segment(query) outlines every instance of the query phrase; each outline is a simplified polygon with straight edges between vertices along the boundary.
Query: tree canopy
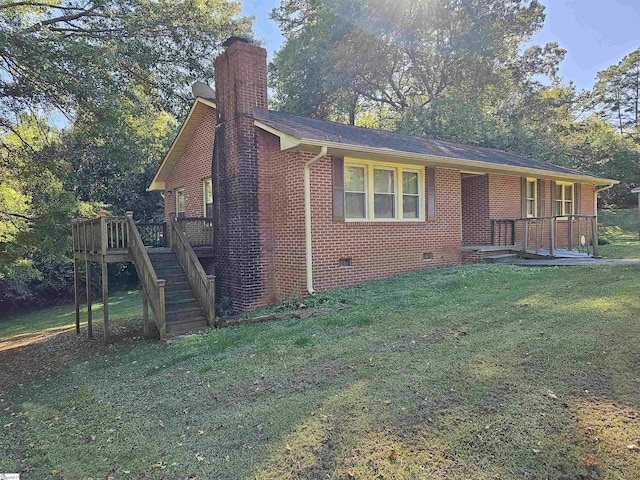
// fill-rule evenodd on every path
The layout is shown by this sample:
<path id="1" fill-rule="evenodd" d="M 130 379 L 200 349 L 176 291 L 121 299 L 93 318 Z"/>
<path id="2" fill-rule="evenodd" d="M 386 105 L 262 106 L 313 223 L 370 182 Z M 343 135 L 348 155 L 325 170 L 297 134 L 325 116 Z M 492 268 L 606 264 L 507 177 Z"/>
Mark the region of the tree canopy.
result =
<path id="1" fill-rule="evenodd" d="M 239 2 L 224 0 L 14 0 L 0 1 L 0 200 L 0 297 L 18 302 L 28 300 L 41 291 L 64 291 L 69 287 L 70 263 L 69 221 L 72 217 L 106 208 L 117 214 L 135 206 L 137 218 L 152 220 L 161 213 L 160 197 L 146 193 L 146 188 L 176 129 L 176 120 L 184 115 L 189 104 L 190 86 L 195 80 L 210 81 L 213 76 L 213 62 L 222 42 L 232 34 L 251 36 L 251 19 L 242 16 Z"/>

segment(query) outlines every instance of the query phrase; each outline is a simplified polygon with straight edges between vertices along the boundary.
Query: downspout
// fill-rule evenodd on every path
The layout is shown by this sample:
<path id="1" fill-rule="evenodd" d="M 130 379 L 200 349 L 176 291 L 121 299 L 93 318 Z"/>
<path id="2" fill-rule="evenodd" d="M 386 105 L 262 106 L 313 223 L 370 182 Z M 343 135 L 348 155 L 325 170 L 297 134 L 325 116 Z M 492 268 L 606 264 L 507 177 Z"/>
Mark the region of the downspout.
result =
<path id="1" fill-rule="evenodd" d="M 327 154 L 327 146 L 322 146 L 319 154 L 308 161 L 304 164 L 304 205 L 305 227 L 305 248 L 306 270 L 306 278 L 307 290 L 309 294 L 314 294 L 313 283 L 312 246 L 312 239 L 311 204 L 311 194 L 310 190 L 311 186 L 310 167 Z"/>
<path id="2" fill-rule="evenodd" d="M 594 213 L 597 218 L 597 203 L 598 195 L 599 193 L 607 190 L 612 188 L 615 184 L 616 183 L 612 183 L 610 184 L 600 188 L 596 188 L 595 190 L 594 201 Z"/>

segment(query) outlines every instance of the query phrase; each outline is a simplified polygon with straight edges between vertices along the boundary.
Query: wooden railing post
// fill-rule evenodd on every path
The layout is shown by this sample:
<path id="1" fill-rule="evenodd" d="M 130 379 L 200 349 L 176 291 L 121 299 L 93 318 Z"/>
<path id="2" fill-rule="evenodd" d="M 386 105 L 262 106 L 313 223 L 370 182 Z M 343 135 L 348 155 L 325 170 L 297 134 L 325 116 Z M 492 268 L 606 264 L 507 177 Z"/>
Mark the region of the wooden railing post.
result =
<path id="1" fill-rule="evenodd" d="M 555 217 L 550 217 L 549 220 L 549 230 L 550 238 L 549 249 L 549 253 L 551 256 L 555 255 L 556 235 L 555 221 Z"/>
<path id="2" fill-rule="evenodd" d="M 593 257 L 597 257 L 598 255 L 598 241 L 597 222 L 597 218 L 596 216 L 592 216 L 591 220 L 592 238 L 593 253 Z"/>
<path id="3" fill-rule="evenodd" d="M 104 209 L 100 213 L 100 249 L 102 256 L 106 255 L 107 251 L 108 242 L 107 237 L 107 228 L 106 217 L 107 213 Z"/>
<path id="4" fill-rule="evenodd" d="M 147 296 L 146 292 L 143 290 L 142 294 L 143 308 L 143 336 L 148 339 L 149 333 L 149 323 L 148 312 L 149 308 Z"/>
<path id="5" fill-rule="evenodd" d="M 215 275 L 207 275 L 208 285 L 208 291 L 209 303 L 211 308 L 207 310 L 207 324 L 210 326 L 216 326 L 215 317 Z"/>
<path id="6" fill-rule="evenodd" d="M 158 316 L 158 327 L 161 339 L 165 337 L 166 331 L 166 319 L 165 296 L 165 291 L 166 281 L 162 279 L 157 280 L 158 292 L 159 301 Z"/>
<path id="7" fill-rule="evenodd" d="M 573 229 L 573 218 L 572 216 L 568 216 L 568 243 L 567 248 L 568 250 L 572 250 L 573 238 L 572 239 Z M 579 223 L 580 219 L 578 217 L 578 233 L 579 231 Z M 578 247 L 580 243 L 580 240 L 578 237 Z"/>
<path id="8" fill-rule="evenodd" d="M 522 252 L 526 252 L 528 248 L 529 238 L 528 240 L 529 226 L 529 219 L 525 218 L 523 222 L 523 233 Z"/>
<path id="9" fill-rule="evenodd" d="M 497 222 L 493 219 L 491 219 L 491 241 L 491 245 L 496 245 L 495 240 L 495 222 Z"/>

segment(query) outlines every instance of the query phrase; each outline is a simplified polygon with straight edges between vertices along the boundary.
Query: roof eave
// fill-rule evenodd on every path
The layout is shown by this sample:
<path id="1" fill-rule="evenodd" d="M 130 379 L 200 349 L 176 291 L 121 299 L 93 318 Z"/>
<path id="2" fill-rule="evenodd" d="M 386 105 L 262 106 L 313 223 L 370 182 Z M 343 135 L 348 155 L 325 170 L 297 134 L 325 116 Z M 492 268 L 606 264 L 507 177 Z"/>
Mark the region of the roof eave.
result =
<path id="1" fill-rule="evenodd" d="M 347 156 L 367 155 L 368 159 L 377 160 L 396 161 L 400 160 L 405 162 L 422 164 L 430 166 L 448 168 L 457 167 L 467 172 L 513 174 L 527 174 L 534 175 L 539 178 L 574 180 L 595 185 L 614 185 L 620 182 L 616 180 L 594 177 L 595 176 L 556 172 L 539 169 L 499 164 L 475 160 L 467 160 L 441 156 L 420 154 L 389 149 L 346 144 L 294 137 L 256 120 L 255 125 L 275 135 L 280 137 L 281 150 L 299 150 L 317 152 L 323 146 L 327 146 L 329 154 L 337 154 Z"/>
<path id="2" fill-rule="evenodd" d="M 192 106 L 178 133 L 174 139 L 170 147 L 147 190 L 148 191 L 163 191 L 165 188 L 165 180 L 177 159 L 181 153 L 176 147 L 184 134 L 186 128 L 192 119 L 195 111 L 200 104 L 212 108 L 217 108 L 216 103 L 210 99 L 208 99 L 201 97 L 197 97 Z"/>

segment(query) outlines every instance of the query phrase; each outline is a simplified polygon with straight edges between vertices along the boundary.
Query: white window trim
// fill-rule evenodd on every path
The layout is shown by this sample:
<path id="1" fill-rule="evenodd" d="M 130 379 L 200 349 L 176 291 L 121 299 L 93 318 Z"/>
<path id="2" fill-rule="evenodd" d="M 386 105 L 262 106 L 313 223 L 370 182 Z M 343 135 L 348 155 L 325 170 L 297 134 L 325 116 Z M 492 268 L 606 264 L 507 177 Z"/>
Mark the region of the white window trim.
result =
<path id="1" fill-rule="evenodd" d="M 562 195 L 562 199 L 555 198 L 556 206 L 556 217 L 562 219 L 568 219 L 567 215 L 574 215 L 575 209 L 575 187 L 574 183 L 570 182 L 560 181 L 556 181 L 556 186 L 561 186 Z M 568 213 L 564 211 L 565 203 L 568 199 L 565 198 L 566 186 L 571 186 L 571 212 Z M 558 201 L 561 200 L 562 212 L 558 212 L 557 209 Z"/>
<path id="2" fill-rule="evenodd" d="M 425 169 L 415 165 L 405 164 L 398 164 L 356 159 L 349 159 L 345 158 L 344 167 L 353 166 L 365 168 L 365 210 L 367 214 L 366 218 L 346 218 L 346 196 L 345 199 L 345 222 L 421 222 L 425 221 Z M 374 176 L 373 169 L 385 169 L 394 171 L 395 218 L 374 218 Z M 418 178 L 419 214 L 418 218 L 402 218 L 403 214 L 403 187 L 401 179 L 404 171 L 418 173 Z"/>
<path id="3" fill-rule="evenodd" d="M 186 217 L 186 199 L 184 191 L 184 188 L 178 188 L 180 189 L 176 189 L 175 199 L 176 203 L 175 208 L 176 206 L 176 217 L 178 216 L 180 212 L 179 207 L 179 196 L 180 191 L 182 193 L 184 210 L 183 211 Z"/>
<path id="4" fill-rule="evenodd" d="M 212 177 L 207 177 L 202 180 L 202 195 L 203 203 L 202 201 L 203 211 L 203 217 L 207 217 L 207 190 L 206 188 L 207 182 L 211 182 L 211 188 L 212 186 Z"/>
<path id="5" fill-rule="evenodd" d="M 358 217 L 346 218 L 346 210 L 347 206 L 346 199 L 346 193 L 356 193 L 361 194 L 362 192 L 358 191 L 346 190 L 346 183 L 345 181 L 344 196 L 344 207 L 345 219 L 348 221 L 367 221 L 369 216 L 369 193 L 371 190 L 371 185 L 369 184 L 369 180 L 371 176 L 369 173 L 369 168 L 367 164 L 362 163 L 348 162 L 344 162 L 344 171 L 348 167 L 356 167 L 364 169 L 364 205 L 365 217 Z"/>
<path id="6" fill-rule="evenodd" d="M 526 178 L 525 193 L 525 198 L 527 209 L 528 210 L 528 206 L 530 198 L 528 195 L 528 184 L 533 182 L 534 186 L 533 193 L 534 191 L 533 202 L 533 213 L 529 215 L 528 211 L 526 213 L 528 218 L 537 217 L 538 205 L 538 180 L 535 178 Z"/>

